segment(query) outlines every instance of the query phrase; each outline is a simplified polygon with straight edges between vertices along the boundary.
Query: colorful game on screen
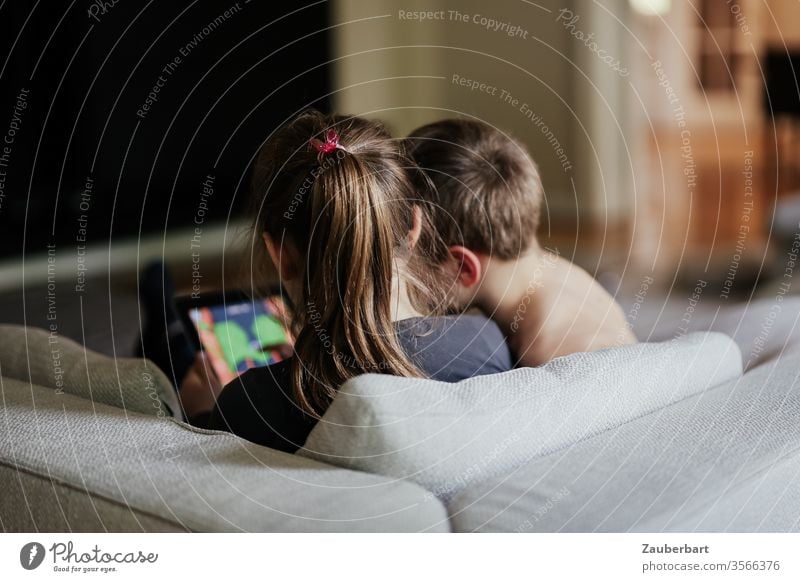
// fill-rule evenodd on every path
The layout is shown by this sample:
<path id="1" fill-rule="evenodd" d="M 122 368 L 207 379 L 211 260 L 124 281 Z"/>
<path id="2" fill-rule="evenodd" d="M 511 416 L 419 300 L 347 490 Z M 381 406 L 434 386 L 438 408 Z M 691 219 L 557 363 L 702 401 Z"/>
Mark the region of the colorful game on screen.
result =
<path id="1" fill-rule="evenodd" d="M 233 303 L 191 309 L 190 316 L 197 330 L 199 338 L 204 350 L 209 357 L 219 378 L 224 385 L 249 368 L 263 366 L 278 362 L 290 356 L 292 339 L 284 325 L 286 310 L 279 296 L 249 302 Z"/>

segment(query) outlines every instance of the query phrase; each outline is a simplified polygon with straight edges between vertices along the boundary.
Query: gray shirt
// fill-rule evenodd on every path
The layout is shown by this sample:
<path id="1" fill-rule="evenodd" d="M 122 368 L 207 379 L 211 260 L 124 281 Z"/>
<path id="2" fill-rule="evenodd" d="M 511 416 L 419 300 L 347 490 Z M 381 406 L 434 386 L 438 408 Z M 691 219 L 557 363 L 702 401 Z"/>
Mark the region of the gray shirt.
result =
<path id="1" fill-rule="evenodd" d="M 292 453 L 302 446 L 316 421 L 302 411 L 296 402 L 292 387 L 291 358 L 270 366 L 252 369 L 244 373 L 224 388 L 212 413 L 191 420 L 193 424 L 216 430 L 226 430 L 253 442 Z M 513 367 L 510 353 L 501 332 L 494 322 L 482 316 L 470 315 L 405 319 L 395 323 L 398 338 L 407 354 L 428 378 L 446 382 L 455 382 L 476 376 L 507 371 Z"/>

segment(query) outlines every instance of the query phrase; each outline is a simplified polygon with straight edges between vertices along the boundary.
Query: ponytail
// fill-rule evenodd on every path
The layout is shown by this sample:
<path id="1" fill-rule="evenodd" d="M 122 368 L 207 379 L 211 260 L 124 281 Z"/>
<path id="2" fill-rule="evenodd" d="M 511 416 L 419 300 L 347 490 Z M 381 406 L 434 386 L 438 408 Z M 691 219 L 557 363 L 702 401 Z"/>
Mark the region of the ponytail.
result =
<path id="1" fill-rule="evenodd" d="M 396 336 L 393 318 L 395 285 L 404 285 L 417 306 L 429 311 L 441 302 L 434 292 L 436 276 L 426 265 L 434 263 L 447 250 L 439 244 L 425 220 L 420 241 L 411 249 L 408 242 L 418 198 L 410 177 L 414 167 L 381 124 L 357 118 L 328 117 L 314 111 L 301 114 L 266 144 L 256 165 L 256 197 L 262 204 L 254 227 L 276 239 L 292 244 L 302 258 L 302 288 L 293 312 L 295 339 L 292 375 L 295 398 L 305 412 L 317 417 L 323 413 L 344 381 L 361 373 L 384 373 L 402 376 L 421 376 L 420 370 L 408 357 Z M 336 130 L 337 148 L 322 152 L 317 145 L 309 147 L 310 140 L 317 140 L 331 129 Z"/>

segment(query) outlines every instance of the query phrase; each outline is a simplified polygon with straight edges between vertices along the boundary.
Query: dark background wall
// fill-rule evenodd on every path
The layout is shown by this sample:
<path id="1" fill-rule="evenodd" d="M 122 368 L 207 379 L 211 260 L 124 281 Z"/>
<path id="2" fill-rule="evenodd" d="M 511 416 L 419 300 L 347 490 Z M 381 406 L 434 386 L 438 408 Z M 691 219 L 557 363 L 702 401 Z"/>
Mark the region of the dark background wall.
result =
<path id="1" fill-rule="evenodd" d="M 225 221 L 241 212 L 252 158 L 267 135 L 288 116 L 307 105 L 329 110 L 330 58 L 327 2 L 301 3 L 154 0 L 150 2 L 47 1 L 35 8 L 32 2 L 12 0 L 3 5 L 0 26 L 0 140 L 11 139 L 5 159 L 0 158 L 0 181 L 0 258 L 46 251 L 47 244 L 77 246 L 84 235 L 92 245 L 193 224 L 199 213 L 204 182 L 208 174 L 214 175 L 214 195 L 205 198 L 204 224 Z M 147 111 L 143 108 L 153 88 L 159 88 Z"/>

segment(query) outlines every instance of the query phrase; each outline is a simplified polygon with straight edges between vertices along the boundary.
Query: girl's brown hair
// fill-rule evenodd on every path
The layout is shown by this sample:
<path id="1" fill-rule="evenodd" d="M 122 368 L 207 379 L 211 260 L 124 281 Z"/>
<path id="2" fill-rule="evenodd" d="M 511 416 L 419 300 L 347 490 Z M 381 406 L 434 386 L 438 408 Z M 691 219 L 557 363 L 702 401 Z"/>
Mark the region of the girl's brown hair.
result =
<path id="1" fill-rule="evenodd" d="M 394 332 L 393 313 L 396 285 L 405 285 L 416 307 L 429 313 L 443 303 L 442 286 L 428 264 L 439 264 L 447 251 L 422 215 L 422 233 L 416 245 L 409 244 L 418 198 L 412 174 L 417 170 L 402 150 L 402 141 L 393 139 L 381 123 L 358 118 L 307 111 L 294 118 L 267 140 L 256 160 L 253 177 L 253 245 L 262 249 L 261 234 L 265 232 L 279 245 L 290 244 L 301 258 L 302 290 L 293 311 L 294 344 L 293 387 L 297 402 L 305 412 L 317 417 L 323 413 L 343 382 L 361 373 L 375 372 L 406 376 L 421 376 L 420 369 L 407 357 Z M 309 142 L 312 138 L 324 141 L 329 130 L 335 130 L 341 148 L 321 155 Z"/>

